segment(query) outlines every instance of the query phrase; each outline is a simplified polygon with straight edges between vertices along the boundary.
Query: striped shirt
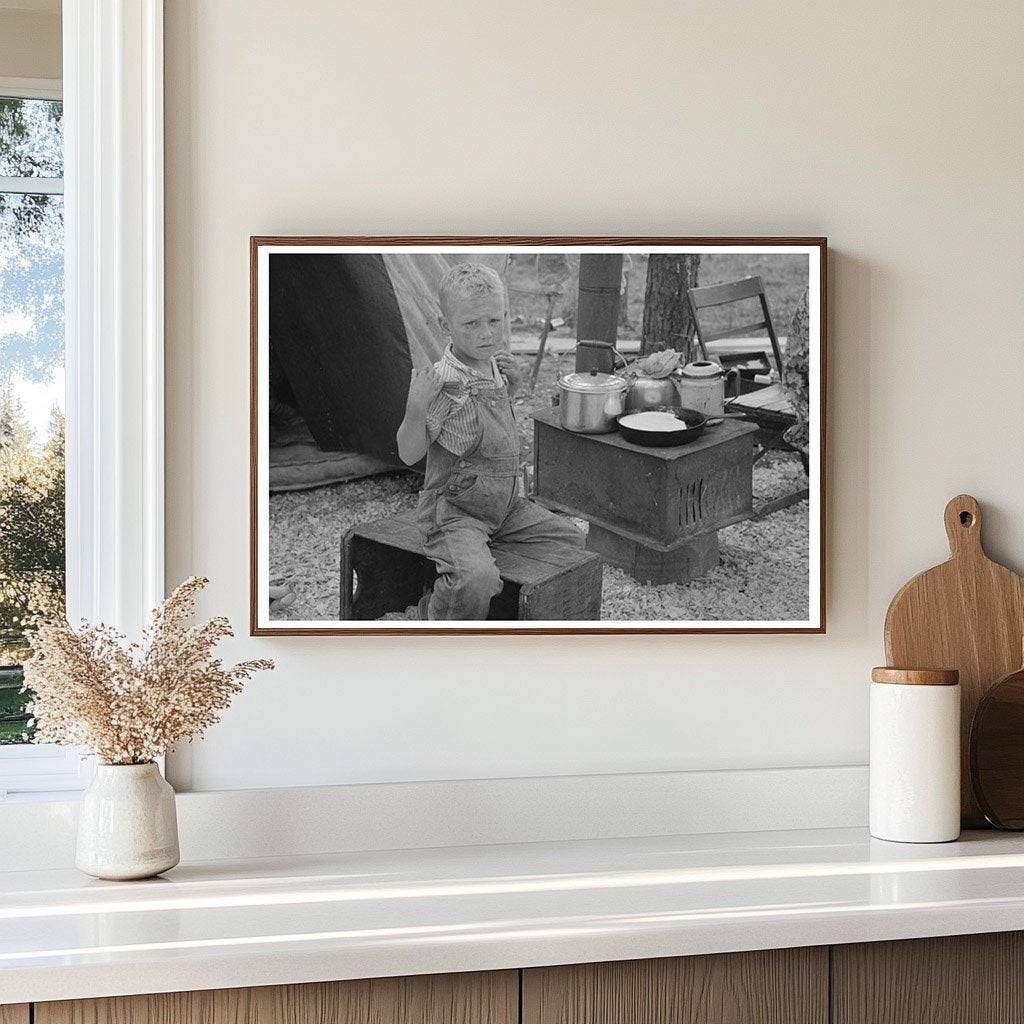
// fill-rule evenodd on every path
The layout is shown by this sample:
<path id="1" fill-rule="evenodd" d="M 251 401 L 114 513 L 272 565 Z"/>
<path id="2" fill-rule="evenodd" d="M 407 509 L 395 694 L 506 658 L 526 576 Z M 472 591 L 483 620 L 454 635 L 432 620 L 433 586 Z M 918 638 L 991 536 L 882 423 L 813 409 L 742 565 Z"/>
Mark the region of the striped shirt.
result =
<path id="1" fill-rule="evenodd" d="M 492 356 L 489 375 L 469 368 L 455 356 L 450 343 L 444 350 L 441 360 L 434 364 L 434 368 L 443 381 L 442 390 L 432 401 L 428 408 L 426 421 L 427 435 L 431 442 L 436 442 L 455 455 L 461 456 L 472 450 L 479 443 L 481 430 L 474 404 L 468 399 L 481 391 L 505 390 L 506 384 Z"/>

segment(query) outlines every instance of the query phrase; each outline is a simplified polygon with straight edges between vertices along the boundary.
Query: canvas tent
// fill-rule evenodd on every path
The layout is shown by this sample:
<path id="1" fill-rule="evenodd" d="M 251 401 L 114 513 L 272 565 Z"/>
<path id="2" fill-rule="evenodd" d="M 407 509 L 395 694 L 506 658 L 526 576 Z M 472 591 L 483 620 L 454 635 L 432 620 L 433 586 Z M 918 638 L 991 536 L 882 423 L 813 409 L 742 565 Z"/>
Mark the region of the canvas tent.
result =
<path id="1" fill-rule="evenodd" d="M 437 254 L 294 252 L 269 255 L 269 364 L 271 425 L 270 436 L 270 490 L 285 490 L 324 485 L 387 470 L 399 464 L 395 434 L 403 417 L 411 370 L 437 361 L 445 344 L 438 323 L 437 290 L 441 278 L 450 265 L 470 258 L 504 270 L 505 255 L 443 255 Z"/>

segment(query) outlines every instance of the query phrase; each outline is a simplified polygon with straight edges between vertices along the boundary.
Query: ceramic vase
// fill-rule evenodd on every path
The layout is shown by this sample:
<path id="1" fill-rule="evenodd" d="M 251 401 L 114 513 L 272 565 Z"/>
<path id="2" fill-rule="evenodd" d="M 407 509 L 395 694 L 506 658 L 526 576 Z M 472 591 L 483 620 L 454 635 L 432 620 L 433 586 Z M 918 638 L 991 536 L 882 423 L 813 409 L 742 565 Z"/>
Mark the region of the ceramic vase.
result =
<path id="1" fill-rule="evenodd" d="M 84 793 L 81 800 L 75 865 L 82 871 L 100 879 L 127 880 L 151 877 L 175 866 L 180 861 L 174 791 L 162 776 L 156 764 L 151 762 L 137 765 L 98 765 L 91 785 Z"/>

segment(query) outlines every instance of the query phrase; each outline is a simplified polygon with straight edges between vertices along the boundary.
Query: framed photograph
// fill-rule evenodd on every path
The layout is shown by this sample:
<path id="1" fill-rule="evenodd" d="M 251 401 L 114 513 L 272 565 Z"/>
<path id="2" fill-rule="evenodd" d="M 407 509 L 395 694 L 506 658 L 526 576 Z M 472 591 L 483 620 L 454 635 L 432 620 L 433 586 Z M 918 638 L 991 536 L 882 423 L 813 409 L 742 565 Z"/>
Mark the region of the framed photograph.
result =
<path id="1" fill-rule="evenodd" d="M 254 635 L 473 633 L 824 632 L 826 244 L 825 238 L 255 237 L 251 238 L 251 630 Z"/>

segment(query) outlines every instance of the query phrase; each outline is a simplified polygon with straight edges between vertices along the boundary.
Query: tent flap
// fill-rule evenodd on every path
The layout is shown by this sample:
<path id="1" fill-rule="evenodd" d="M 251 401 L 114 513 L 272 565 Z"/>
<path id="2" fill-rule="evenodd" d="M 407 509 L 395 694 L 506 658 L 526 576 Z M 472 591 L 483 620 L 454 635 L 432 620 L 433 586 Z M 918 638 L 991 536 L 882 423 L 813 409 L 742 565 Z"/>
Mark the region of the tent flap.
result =
<path id="1" fill-rule="evenodd" d="M 397 459 L 396 431 L 403 417 L 412 366 L 425 366 L 439 359 L 444 343 L 439 326 L 437 296 L 440 279 L 451 264 L 468 258 L 462 254 L 272 253 L 269 258 L 269 337 L 272 361 L 283 376 L 318 446 L 325 451 L 348 451 Z M 486 262 L 502 271 L 505 255 L 482 254 L 475 262 Z"/>

